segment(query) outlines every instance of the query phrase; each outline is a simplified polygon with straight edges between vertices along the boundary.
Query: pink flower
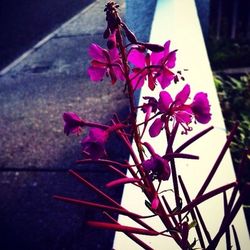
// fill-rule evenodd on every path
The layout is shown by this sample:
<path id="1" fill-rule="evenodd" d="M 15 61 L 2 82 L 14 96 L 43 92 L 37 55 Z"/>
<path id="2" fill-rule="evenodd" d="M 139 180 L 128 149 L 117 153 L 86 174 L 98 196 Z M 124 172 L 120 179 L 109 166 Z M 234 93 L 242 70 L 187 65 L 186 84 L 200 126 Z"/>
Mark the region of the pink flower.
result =
<path id="1" fill-rule="evenodd" d="M 89 154 L 90 158 L 94 160 L 100 159 L 102 157 L 106 155 L 105 146 L 105 144 L 108 138 L 108 132 L 99 128 L 91 128 L 87 137 L 84 138 L 81 143 L 83 150 L 84 151 Z"/>
<path id="2" fill-rule="evenodd" d="M 104 75 L 106 74 L 111 77 L 112 84 L 113 84 L 118 80 L 116 79 L 124 80 L 124 76 L 122 71 L 121 60 L 117 48 L 114 48 L 110 50 L 109 51 L 102 48 L 96 44 L 91 44 L 88 51 L 89 55 L 94 59 L 91 61 L 91 65 L 88 69 L 88 73 L 92 81 L 99 81 L 103 80 Z"/>
<path id="3" fill-rule="evenodd" d="M 168 129 L 168 123 L 171 119 L 179 123 L 183 128 L 185 134 L 192 129 L 189 125 L 192 121 L 192 117 L 193 118 L 200 123 L 204 124 L 209 122 L 211 118 L 210 107 L 206 93 L 200 92 L 196 94 L 191 104 L 186 104 L 190 94 L 190 85 L 186 84 L 180 92 L 176 96 L 174 101 L 169 93 L 165 91 L 161 91 L 159 97 L 158 104 L 158 108 L 161 114 L 161 118 L 156 118 L 152 124 L 149 129 L 149 133 L 152 138 L 158 136 L 161 131 L 164 127 Z"/>
<path id="4" fill-rule="evenodd" d="M 146 172 L 147 171 L 149 173 L 153 181 L 155 179 L 162 180 L 168 180 L 170 176 L 171 171 L 170 168 L 168 161 L 156 154 L 153 154 L 150 159 L 143 162 L 142 164 Z"/>
<path id="5" fill-rule="evenodd" d="M 161 70 L 160 74 L 157 78 L 157 79 L 161 85 L 162 89 L 164 89 L 168 86 L 169 86 L 172 80 L 174 79 L 175 75 L 170 69 L 171 69 L 175 67 L 176 57 L 176 51 L 171 51 L 170 53 L 170 41 L 167 41 L 164 45 L 164 51 L 157 53 L 153 52 L 151 55 L 152 64 L 159 65 L 161 66 Z"/>
<path id="6" fill-rule="evenodd" d="M 176 95 L 175 100 L 173 100 L 169 93 L 165 91 L 160 91 L 160 96 L 158 102 L 158 108 L 162 114 L 161 118 L 156 118 L 155 120 L 149 129 L 150 136 L 152 137 L 156 137 L 161 131 L 164 126 L 168 126 L 169 119 L 173 119 L 179 123 L 183 126 L 185 132 L 186 132 L 190 129 L 188 125 L 191 121 L 192 115 L 192 110 L 189 105 L 185 104 L 189 96 L 190 92 L 190 88 L 189 84 L 186 84 L 180 92 Z"/>
<path id="7" fill-rule="evenodd" d="M 154 90 L 157 80 L 164 90 L 171 82 L 175 78 L 175 74 L 169 70 L 175 66 L 176 56 L 176 51 L 169 52 L 170 42 L 171 41 L 167 41 L 164 46 L 164 51 L 160 52 L 152 52 L 151 54 L 147 53 L 145 54 L 135 49 L 132 50 L 129 54 L 128 59 L 135 67 L 132 72 L 130 76 L 134 89 L 138 89 L 142 87 L 147 78 L 149 89 Z"/>
<path id="8" fill-rule="evenodd" d="M 66 112 L 63 114 L 64 124 L 64 133 L 67 135 L 71 134 L 69 133 L 75 134 L 79 134 L 81 130 L 81 126 L 82 128 L 84 125 L 84 121 L 76 114 L 72 112 Z"/>
<path id="9" fill-rule="evenodd" d="M 156 68 L 152 66 L 150 58 L 150 54 L 148 53 L 145 54 L 135 49 L 134 49 L 129 53 L 128 60 L 136 66 L 137 67 L 133 68 L 133 72 L 130 74 L 130 78 L 134 89 L 140 89 L 143 85 L 146 79 L 148 80 L 148 85 L 151 90 L 155 89 L 156 81 L 156 76 L 157 72 Z"/>

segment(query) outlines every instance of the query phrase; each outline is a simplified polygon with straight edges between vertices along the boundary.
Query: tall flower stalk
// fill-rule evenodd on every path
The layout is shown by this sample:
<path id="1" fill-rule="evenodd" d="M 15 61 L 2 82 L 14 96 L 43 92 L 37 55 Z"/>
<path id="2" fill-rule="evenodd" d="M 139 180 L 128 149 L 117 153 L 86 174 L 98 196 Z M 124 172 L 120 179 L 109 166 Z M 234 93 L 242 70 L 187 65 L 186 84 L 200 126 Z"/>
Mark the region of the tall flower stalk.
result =
<path id="1" fill-rule="evenodd" d="M 63 118 L 65 123 L 64 130 L 66 134 L 80 134 L 82 129 L 88 129 L 88 135 L 81 140 L 83 159 L 76 161 L 81 165 L 96 163 L 103 165 L 121 176 L 105 185 L 111 189 L 119 185 L 134 185 L 144 193 L 149 214 L 138 214 L 130 211 L 118 203 L 94 184 L 89 182 L 72 169 L 70 173 L 86 186 L 93 190 L 107 201 L 109 205 L 56 195 L 55 198 L 64 201 L 100 209 L 104 211 L 109 222 L 97 221 L 89 221 L 88 224 L 95 227 L 121 231 L 145 249 L 153 249 L 147 243 L 142 241 L 137 235 L 145 235 L 156 237 L 160 235 L 174 240 L 181 249 L 196 249 L 198 245 L 203 249 L 215 249 L 221 237 L 228 232 L 231 223 L 240 208 L 243 197 L 242 192 L 236 201 L 236 195 L 232 195 L 228 202 L 224 202 L 226 212 L 216 235 L 213 239 L 209 233 L 199 209 L 199 205 L 219 194 L 225 194 L 228 189 L 233 189 L 233 193 L 237 193 L 239 189 L 239 181 L 226 184 L 206 193 L 206 188 L 213 177 L 235 133 L 237 125 L 230 134 L 211 171 L 196 197 L 192 200 L 184 183 L 177 171 L 175 158 L 183 158 L 193 160 L 198 160 L 198 156 L 182 152 L 190 145 L 210 131 L 212 127 L 207 128 L 195 135 L 175 150 L 173 146 L 177 133 L 186 134 L 191 132 L 196 123 L 207 124 L 211 119 L 210 106 L 207 93 L 201 92 L 193 94 L 191 90 L 192 84 L 186 83 L 180 71 L 175 71 L 175 63 L 177 50 L 171 50 L 169 40 L 163 45 L 140 42 L 133 33 L 121 19 L 118 13 L 119 6 L 111 0 L 105 7 L 107 26 L 103 35 L 107 42 L 107 48 L 103 48 L 94 43 L 90 45 L 88 53 L 92 60 L 88 69 L 88 73 L 92 81 L 99 82 L 105 77 L 109 77 L 112 84 L 120 84 L 122 89 L 128 97 L 128 103 L 130 111 L 126 122 L 121 122 L 116 114 L 108 125 L 91 122 L 81 118 L 73 112 L 65 112 Z M 106 149 L 106 144 L 111 134 L 116 134 L 127 148 L 131 159 L 129 163 L 126 159 L 122 162 L 115 161 Z M 166 136 L 167 143 L 164 154 L 158 154 L 149 141 L 145 141 L 145 133 L 149 133 L 150 137 Z M 149 96 L 143 97 L 145 101 L 142 106 L 138 106 L 135 97 L 135 92 L 142 87 L 152 90 L 160 89 L 158 98 Z M 171 207 L 161 188 L 171 178 L 173 182 L 173 191 L 175 198 L 175 206 Z M 141 227 L 133 227 L 120 224 L 111 214 L 116 213 L 127 216 L 136 222 Z M 165 227 L 165 231 L 159 231 L 146 220 L 151 217 L 158 217 Z M 174 84 L 181 89 L 173 98 L 167 87 Z M 143 122 L 139 123 L 137 119 L 138 112 L 142 112 L 145 117 Z M 189 232 L 195 228 L 196 236 L 195 240 L 189 238 Z M 130 173 L 129 178 L 121 169 L 125 169 Z M 135 144 L 135 149 L 131 144 L 131 136 Z M 243 192 L 247 191 L 248 186 L 244 186 Z M 184 198 L 179 194 L 183 192 Z"/>

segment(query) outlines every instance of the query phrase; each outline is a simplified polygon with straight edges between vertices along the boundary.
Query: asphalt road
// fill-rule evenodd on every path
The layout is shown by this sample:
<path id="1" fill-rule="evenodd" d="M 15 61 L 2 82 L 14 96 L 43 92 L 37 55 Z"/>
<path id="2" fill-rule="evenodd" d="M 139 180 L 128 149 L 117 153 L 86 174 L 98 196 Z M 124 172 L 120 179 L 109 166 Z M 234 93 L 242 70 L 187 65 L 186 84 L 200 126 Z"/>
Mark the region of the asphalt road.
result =
<path id="1" fill-rule="evenodd" d="M 27 50 L 41 39 L 84 8 L 95 0 L 42 0 L 0 0 L 0 28 L 1 32 L 0 37 L 0 69 L 2 69 Z"/>

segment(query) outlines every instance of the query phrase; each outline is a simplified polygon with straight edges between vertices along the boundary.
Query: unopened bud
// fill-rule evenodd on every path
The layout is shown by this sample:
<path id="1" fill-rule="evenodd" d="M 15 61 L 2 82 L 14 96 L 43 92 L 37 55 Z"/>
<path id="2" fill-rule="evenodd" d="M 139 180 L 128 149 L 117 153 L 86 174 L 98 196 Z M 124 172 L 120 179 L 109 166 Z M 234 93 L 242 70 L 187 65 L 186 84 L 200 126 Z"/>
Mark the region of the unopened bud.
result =
<path id="1" fill-rule="evenodd" d="M 155 209 L 156 211 L 159 205 L 159 199 L 157 195 L 158 194 L 156 194 L 152 201 L 151 205 L 151 209 L 155 211 Z"/>
<path id="2" fill-rule="evenodd" d="M 103 38 L 106 39 L 109 37 L 110 33 L 110 29 L 108 28 L 104 31 L 103 36 Z"/>
<path id="3" fill-rule="evenodd" d="M 116 32 L 115 32 L 111 34 L 110 35 L 108 39 L 107 44 L 108 49 L 114 49 L 112 48 L 116 47 Z"/>
<path id="4" fill-rule="evenodd" d="M 132 47 L 135 49 L 139 51 L 140 52 L 144 53 L 146 51 L 144 46 L 140 45 L 135 46 L 137 47 Z"/>
<path id="5" fill-rule="evenodd" d="M 125 32 L 127 38 L 130 42 L 134 44 L 137 43 L 137 39 L 134 33 L 127 27 L 125 23 L 122 23 L 122 26 Z"/>
<path id="6" fill-rule="evenodd" d="M 148 43 L 141 43 L 140 41 L 140 44 L 144 46 L 146 48 L 154 52 L 162 52 L 164 49 L 164 47 L 160 45 L 156 44 Z"/>
<path id="7" fill-rule="evenodd" d="M 119 16 L 118 11 L 119 5 L 112 1 L 109 1 L 106 5 L 104 10 L 106 13 L 106 18 L 108 25 L 108 27 L 111 31 L 112 33 L 115 29 L 119 28 L 118 27 L 121 23 L 121 18 Z"/>

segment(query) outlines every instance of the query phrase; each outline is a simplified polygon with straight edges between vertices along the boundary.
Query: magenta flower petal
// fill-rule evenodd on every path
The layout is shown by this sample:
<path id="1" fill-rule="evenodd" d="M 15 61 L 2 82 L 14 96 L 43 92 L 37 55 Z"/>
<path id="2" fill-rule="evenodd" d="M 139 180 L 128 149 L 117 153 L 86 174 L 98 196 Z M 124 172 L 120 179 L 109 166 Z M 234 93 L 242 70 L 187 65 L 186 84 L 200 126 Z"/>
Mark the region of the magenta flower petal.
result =
<path id="1" fill-rule="evenodd" d="M 165 58 L 167 58 L 166 62 L 166 66 L 171 69 L 171 68 L 175 67 L 176 59 L 176 51 L 171 51 L 170 53 L 170 40 L 168 41 L 164 44 L 165 51 L 164 49 L 164 54 Z"/>
<path id="2" fill-rule="evenodd" d="M 174 67 L 175 63 L 175 52 L 169 53 L 170 40 L 165 43 L 165 50 L 160 52 L 153 52 L 150 54 L 148 53 L 146 54 L 135 49 L 130 52 L 128 56 L 128 60 L 137 67 L 132 70 L 138 72 L 142 75 L 137 77 L 139 78 L 135 80 L 133 79 L 134 83 L 133 84 L 135 89 L 139 88 L 137 86 L 142 86 L 141 80 L 147 78 L 149 87 L 152 91 L 155 88 L 157 79 L 163 89 L 165 89 L 171 82 L 174 78 L 175 74 L 169 70 L 169 67 Z M 132 77 L 135 77 L 134 73 Z"/>
<path id="3" fill-rule="evenodd" d="M 111 59 L 111 61 L 115 61 L 115 60 L 119 59 L 119 52 L 117 48 L 112 48 L 114 49 L 109 50 L 109 54 Z"/>
<path id="4" fill-rule="evenodd" d="M 144 53 L 137 51 L 139 50 L 133 49 L 132 49 L 128 56 L 128 61 L 135 65 L 136 67 L 143 68 L 145 67 L 145 57 Z"/>
<path id="5" fill-rule="evenodd" d="M 175 98 L 176 104 L 181 105 L 183 105 L 187 100 L 190 94 L 190 85 L 188 84 L 186 84 L 181 91 L 177 94 Z"/>
<path id="6" fill-rule="evenodd" d="M 90 138 L 94 141 L 97 141 L 101 143 L 105 143 L 108 137 L 108 135 L 106 131 L 99 128 L 91 128 L 89 132 L 89 134 Z"/>
<path id="7" fill-rule="evenodd" d="M 175 67 L 176 59 L 176 52 L 174 51 L 172 52 L 170 52 L 168 56 L 168 60 L 166 64 L 168 68 L 174 68 Z"/>
<path id="8" fill-rule="evenodd" d="M 170 168 L 168 161 L 156 154 L 153 154 L 151 158 L 143 162 L 142 164 L 145 170 L 145 171 L 149 172 L 149 173 L 153 180 L 155 179 L 162 180 L 168 180 L 170 176 L 171 171 Z"/>
<path id="9" fill-rule="evenodd" d="M 72 112 L 65 112 L 63 115 L 64 123 L 65 121 L 64 128 L 64 133 L 67 135 L 71 134 L 69 133 L 75 134 L 80 133 L 81 129 L 80 127 L 84 126 L 84 121 L 76 114 Z"/>
<path id="10" fill-rule="evenodd" d="M 169 39 L 164 45 L 164 51 L 160 52 L 152 52 L 151 57 L 152 64 L 156 65 L 159 64 L 163 63 L 164 62 L 161 62 L 165 60 L 169 53 L 170 43 Z"/>
<path id="11" fill-rule="evenodd" d="M 204 124 L 208 123 L 211 119 L 210 106 L 207 96 L 207 94 L 202 92 L 200 92 L 195 95 L 192 105 L 191 103 L 191 108 L 194 114 L 197 121 L 203 124 Z"/>
<path id="12" fill-rule="evenodd" d="M 163 123 L 161 119 L 162 118 L 156 118 L 152 124 L 149 129 L 149 133 L 151 137 L 155 137 L 158 136 L 161 131 L 162 128 L 164 124 Z"/>
<path id="13" fill-rule="evenodd" d="M 169 53 L 170 49 L 170 45 L 171 41 L 169 40 L 165 42 L 164 47 L 164 54 L 166 57 Z"/>
<path id="14" fill-rule="evenodd" d="M 151 55 L 151 59 L 152 65 L 156 65 L 160 64 L 161 61 L 164 56 L 164 51 L 160 52 L 152 52 Z"/>
<path id="15" fill-rule="evenodd" d="M 175 116 L 177 121 L 180 123 L 184 123 L 189 124 L 191 122 L 192 118 L 192 110 L 189 108 L 185 109 L 187 110 L 181 111 L 176 112 Z"/>
<path id="16" fill-rule="evenodd" d="M 202 114 L 198 115 L 200 116 L 195 116 L 197 121 L 202 124 L 204 124 L 208 123 L 211 119 L 211 114 L 209 113 L 204 113 Z"/>
<path id="17" fill-rule="evenodd" d="M 101 158 L 106 155 L 105 146 L 105 144 L 108 138 L 108 133 L 105 131 L 101 129 L 97 128 L 91 128 L 87 137 L 83 138 L 82 142 L 81 143 L 83 150 L 89 154 L 90 158 L 96 160 Z"/>
<path id="18" fill-rule="evenodd" d="M 96 60 L 103 62 L 106 62 L 107 60 L 104 55 L 103 52 L 104 49 L 99 46 L 99 45 L 92 43 L 89 48 L 88 52 L 89 56 Z"/>
<path id="19" fill-rule="evenodd" d="M 87 71 L 89 75 L 91 80 L 94 81 L 99 81 L 103 80 L 104 74 L 105 76 L 106 68 L 100 67 L 98 67 L 90 66 Z"/>
<path id="20" fill-rule="evenodd" d="M 171 103 L 173 102 L 173 100 L 169 93 L 165 91 L 161 91 L 159 95 L 158 108 L 162 113 L 167 112 Z"/>
<path id="21" fill-rule="evenodd" d="M 130 74 L 130 79 L 132 79 L 131 82 L 134 90 L 139 89 L 143 86 L 145 81 L 146 75 L 144 74 L 138 74 L 136 71 Z"/>
<path id="22" fill-rule="evenodd" d="M 122 81 L 125 80 L 124 74 L 123 73 L 120 67 L 118 66 L 114 66 L 113 69 L 115 74 L 118 79 Z"/>
<path id="23" fill-rule="evenodd" d="M 115 83 L 117 79 L 124 80 L 124 78 L 123 73 L 121 67 L 122 67 L 122 63 L 117 48 L 111 49 L 108 51 L 95 44 L 91 44 L 88 51 L 90 56 L 94 59 L 91 61 L 91 65 L 88 69 L 88 73 L 92 81 L 98 81 L 102 80 L 106 72 L 111 79 L 113 85 Z"/>
<path id="24" fill-rule="evenodd" d="M 163 71 L 162 72 L 158 78 L 157 76 L 157 79 L 159 82 L 162 88 L 163 89 L 164 89 L 169 86 L 172 80 L 174 79 L 175 75 L 173 72 L 168 69 L 169 68 L 164 67 Z"/>

